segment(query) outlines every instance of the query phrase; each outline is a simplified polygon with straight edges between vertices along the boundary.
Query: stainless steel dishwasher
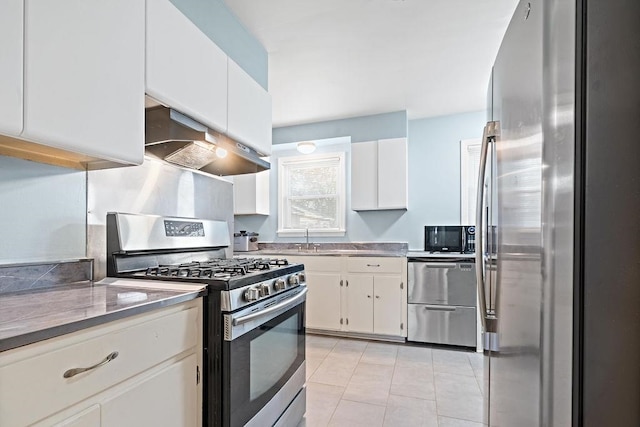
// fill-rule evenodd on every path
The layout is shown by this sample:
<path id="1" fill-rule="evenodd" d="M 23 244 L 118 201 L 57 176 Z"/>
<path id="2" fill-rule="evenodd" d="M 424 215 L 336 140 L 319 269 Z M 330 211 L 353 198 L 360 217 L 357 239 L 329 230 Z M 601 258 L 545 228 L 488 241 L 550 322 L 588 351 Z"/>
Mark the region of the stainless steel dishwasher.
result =
<path id="1" fill-rule="evenodd" d="M 408 263 L 408 341 L 476 347 L 476 284 L 474 259 L 462 255 L 448 254 L 444 256 L 435 256 L 431 254 L 416 257 L 409 254 Z"/>

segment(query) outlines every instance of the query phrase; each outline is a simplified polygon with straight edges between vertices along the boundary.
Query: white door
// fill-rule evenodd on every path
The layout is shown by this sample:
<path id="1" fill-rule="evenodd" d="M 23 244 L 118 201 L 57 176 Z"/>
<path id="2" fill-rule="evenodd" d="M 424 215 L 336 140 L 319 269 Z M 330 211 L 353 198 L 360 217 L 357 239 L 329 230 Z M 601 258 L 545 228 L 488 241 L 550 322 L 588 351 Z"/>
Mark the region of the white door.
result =
<path id="1" fill-rule="evenodd" d="M 54 427 L 101 427 L 101 413 L 99 404 L 95 404 L 79 413 L 72 416 L 61 422 L 54 425 Z M 46 419 L 44 423 L 46 424 Z"/>
<path id="2" fill-rule="evenodd" d="M 196 427 L 198 423 L 200 407 L 198 407 L 196 376 L 197 358 L 195 353 L 177 362 L 133 385 L 122 393 L 102 403 L 102 427 L 138 427 L 143 426 L 166 427 Z"/>
<path id="3" fill-rule="evenodd" d="M 402 209 L 407 207 L 407 183 L 408 179 L 407 168 L 407 142 L 406 138 L 398 138 L 394 139 L 378 140 L 378 209 Z"/>
<path id="4" fill-rule="evenodd" d="M 306 328 L 329 330 L 340 330 L 341 308 L 341 298 L 340 283 L 341 277 L 339 273 L 330 273 L 312 272 L 306 271 L 306 282 L 308 289 L 306 305 Z"/>
<path id="5" fill-rule="evenodd" d="M 218 46 L 168 0 L 147 1 L 146 53 L 146 92 L 152 97 L 190 117 L 220 132 L 225 132 L 227 125 L 227 56 Z"/>
<path id="6" fill-rule="evenodd" d="M 0 78 L 0 134 L 18 136 L 22 130 L 23 112 L 23 13 L 23 0 L 3 0 L 0 4 L 0 62 L 2 69 L 2 78 Z"/>
<path id="7" fill-rule="evenodd" d="M 272 104 L 271 95 L 254 80 L 232 60 L 228 59 L 228 118 L 227 131 L 228 135 L 249 146 L 265 156 L 271 154 L 272 138 Z"/>
<path id="8" fill-rule="evenodd" d="M 402 320 L 402 298 L 401 279 L 400 275 L 381 276 L 379 275 L 375 277 L 374 290 L 374 333 L 379 334 L 401 336 L 402 332 L 401 326 Z"/>
<path id="9" fill-rule="evenodd" d="M 351 149 L 351 210 L 370 210 L 377 209 L 378 203 L 378 153 L 376 141 L 353 143 Z"/>
<path id="10" fill-rule="evenodd" d="M 25 53 L 24 74 L 25 84 L 23 137 L 51 146 L 103 159 L 133 164 L 143 163 L 144 141 L 144 42 L 145 0 L 83 0 L 30 0 L 25 3 Z"/>
<path id="11" fill-rule="evenodd" d="M 347 317 L 348 321 L 347 330 L 351 332 L 370 333 L 374 332 L 373 323 L 373 276 L 365 274 L 353 274 L 346 277 L 348 283 L 346 287 L 347 303 Z"/>

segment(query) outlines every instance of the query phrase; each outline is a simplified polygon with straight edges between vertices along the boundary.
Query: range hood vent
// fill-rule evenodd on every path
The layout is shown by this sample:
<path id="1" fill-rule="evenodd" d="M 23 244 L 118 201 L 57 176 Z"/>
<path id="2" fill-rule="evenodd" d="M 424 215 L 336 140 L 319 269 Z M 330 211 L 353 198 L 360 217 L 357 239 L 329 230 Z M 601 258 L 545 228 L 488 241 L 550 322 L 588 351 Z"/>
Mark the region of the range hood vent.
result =
<path id="1" fill-rule="evenodd" d="M 270 169 L 270 164 L 261 158 L 258 152 L 220 133 L 214 131 L 175 110 L 162 106 L 156 106 L 145 110 L 146 121 L 145 130 L 145 151 L 147 155 L 184 167 L 197 170 L 214 175 L 221 176 L 254 173 Z"/>

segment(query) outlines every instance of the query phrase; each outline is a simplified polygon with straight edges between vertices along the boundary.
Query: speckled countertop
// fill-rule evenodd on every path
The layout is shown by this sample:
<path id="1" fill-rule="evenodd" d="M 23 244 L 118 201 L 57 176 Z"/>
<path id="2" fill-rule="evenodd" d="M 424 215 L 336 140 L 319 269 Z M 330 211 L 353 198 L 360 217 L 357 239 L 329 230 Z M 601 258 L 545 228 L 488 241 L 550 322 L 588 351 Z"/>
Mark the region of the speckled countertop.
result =
<path id="1" fill-rule="evenodd" d="M 406 257 L 408 244 L 406 243 L 368 242 L 358 243 L 354 242 L 342 243 L 310 243 L 308 249 L 305 243 L 264 243 L 260 242 L 258 251 L 244 252 L 234 252 L 234 256 L 258 257 L 271 255 L 294 256 L 364 256 L 387 257 Z"/>
<path id="2" fill-rule="evenodd" d="M 135 280 L 115 279 L 108 278 L 96 283 L 88 281 L 36 290 L 0 294 L 0 351 L 7 350 L 123 318 L 194 299 L 206 295 L 206 285 L 186 285 L 182 283 Z"/>

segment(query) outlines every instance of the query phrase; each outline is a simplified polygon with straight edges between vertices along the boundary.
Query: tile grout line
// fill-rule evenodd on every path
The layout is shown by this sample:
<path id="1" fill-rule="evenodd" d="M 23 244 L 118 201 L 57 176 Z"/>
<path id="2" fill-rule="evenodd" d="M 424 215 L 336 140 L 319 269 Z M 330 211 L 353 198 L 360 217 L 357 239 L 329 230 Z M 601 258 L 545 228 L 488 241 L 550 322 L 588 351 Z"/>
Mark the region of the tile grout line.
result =
<path id="1" fill-rule="evenodd" d="M 430 352 L 431 356 L 431 367 L 433 383 L 434 391 L 434 398 L 436 413 L 436 423 L 438 427 L 440 426 L 438 406 L 438 399 L 437 388 L 435 378 L 435 366 L 433 355 L 433 350 L 432 348 Z"/>
<path id="2" fill-rule="evenodd" d="M 339 405 L 344 400 L 343 397 L 354 373 L 356 368 L 362 357 L 362 355 L 366 349 L 367 345 L 368 347 L 368 341 L 365 349 L 358 359 L 356 366 L 353 370 L 341 395 L 340 398 L 329 419 L 329 424 L 332 424 L 331 423 Z M 334 348 L 330 351 L 333 351 L 337 345 L 342 339 L 339 339 L 334 346 Z"/>

